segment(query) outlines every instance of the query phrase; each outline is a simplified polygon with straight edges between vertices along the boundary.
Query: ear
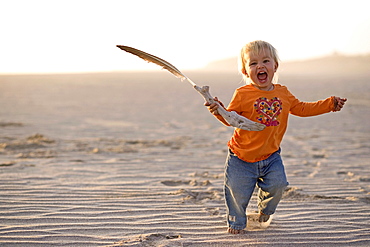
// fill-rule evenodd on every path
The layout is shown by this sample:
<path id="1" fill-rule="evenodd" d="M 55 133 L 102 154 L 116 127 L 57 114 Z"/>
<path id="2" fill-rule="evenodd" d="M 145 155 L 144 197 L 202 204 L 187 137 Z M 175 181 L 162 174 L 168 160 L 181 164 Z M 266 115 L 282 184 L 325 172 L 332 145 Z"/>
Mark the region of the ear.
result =
<path id="1" fill-rule="evenodd" d="M 277 63 L 275 63 L 274 73 L 275 72 L 276 72 L 278 68 L 279 64 Z"/>
<path id="2" fill-rule="evenodd" d="M 250 77 L 249 76 L 246 71 L 244 67 L 241 71 L 243 75 L 245 75 L 246 77 Z"/>

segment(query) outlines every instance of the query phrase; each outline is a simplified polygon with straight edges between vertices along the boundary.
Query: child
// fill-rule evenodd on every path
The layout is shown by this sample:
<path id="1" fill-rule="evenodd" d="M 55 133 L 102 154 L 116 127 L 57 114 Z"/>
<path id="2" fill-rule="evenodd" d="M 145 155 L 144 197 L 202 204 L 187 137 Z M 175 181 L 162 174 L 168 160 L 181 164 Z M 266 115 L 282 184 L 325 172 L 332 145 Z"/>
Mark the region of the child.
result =
<path id="1" fill-rule="evenodd" d="M 247 118 L 265 124 L 266 128 L 262 131 L 248 131 L 236 128 L 233 135 L 228 143 L 229 153 L 226 161 L 224 190 L 227 209 L 228 232 L 232 234 L 241 234 L 246 226 L 246 209 L 255 187 L 257 185 L 259 189 L 258 196 L 259 222 L 266 222 L 275 211 L 285 189 L 288 184 L 280 153 L 280 144 L 287 127 L 289 113 L 302 117 L 313 116 L 334 111 L 340 111 L 347 99 L 333 96 L 329 98 L 315 102 L 301 102 L 290 93 L 287 87 L 277 84 L 273 84 L 273 79 L 279 64 L 276 48 L 264 41 L 253 41 L 243 46 L 239 59 L 239 68 L 245 79 L 249 79 L 249 84 L 238 88 L 235 92 L 227 110 L 235 112 Z M 227 126 L 229 124 L 217 113 L 218 104 L 211 104 L 205 103 L 211 113 Z M 223 107 L 222 103 L 215 99 Z"/>

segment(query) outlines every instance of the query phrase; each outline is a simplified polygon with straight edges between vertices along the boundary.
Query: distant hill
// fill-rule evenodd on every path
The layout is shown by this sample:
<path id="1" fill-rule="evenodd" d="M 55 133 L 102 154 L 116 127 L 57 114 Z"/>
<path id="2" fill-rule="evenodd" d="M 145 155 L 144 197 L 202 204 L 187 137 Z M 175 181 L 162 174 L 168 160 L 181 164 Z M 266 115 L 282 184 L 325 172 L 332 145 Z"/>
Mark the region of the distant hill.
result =
<path id="1" fill-rule="evenodd" d="M 333 75 L 344 76 L 357 75 L 370 76 L 370 54 L 366 55 L 349 56 L 337 54 L 333 54 L 328 56 L 309 59 L 305 60 L 281 62 L 278 72 L 282 75 L 296 75 L 300 74 L 305 75 Z M 214 70 L 222 72 L 237 72 L 237 57 L 215 61 L 208 64 L 204 69 L 207 70 Z"/>

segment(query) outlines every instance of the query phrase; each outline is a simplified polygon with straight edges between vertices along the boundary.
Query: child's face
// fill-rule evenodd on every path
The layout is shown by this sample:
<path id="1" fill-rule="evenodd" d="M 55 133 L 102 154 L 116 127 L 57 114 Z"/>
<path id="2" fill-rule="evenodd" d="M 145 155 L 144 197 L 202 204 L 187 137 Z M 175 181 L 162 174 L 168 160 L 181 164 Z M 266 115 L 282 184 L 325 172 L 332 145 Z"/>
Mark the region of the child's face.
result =
<path id="1" fill-rule="evenodd" d="M 261 90 L 270 90 L 272 87 L 272 80 L 277 69 L 278 65 L 273 58 L 269 50 L 264 48 L 259 54 L 254 54 L 248 53 L 246 57 L 245 66 L 246 71 L 246 76 L 250 78 L 253 85 L 257 87 Z"/>

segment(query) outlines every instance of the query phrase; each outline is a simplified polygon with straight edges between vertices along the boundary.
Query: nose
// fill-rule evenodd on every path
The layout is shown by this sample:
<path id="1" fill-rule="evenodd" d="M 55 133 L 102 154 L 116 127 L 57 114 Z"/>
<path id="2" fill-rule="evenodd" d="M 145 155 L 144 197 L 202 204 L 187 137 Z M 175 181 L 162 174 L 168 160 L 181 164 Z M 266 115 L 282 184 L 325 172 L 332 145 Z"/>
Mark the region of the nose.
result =
<path id="1" fill-rule="evenodd" d="M 259 69 L 264 67 L 263 63 L 258 63 L 257 65 L 257 69 L 258 67 Z"/>

